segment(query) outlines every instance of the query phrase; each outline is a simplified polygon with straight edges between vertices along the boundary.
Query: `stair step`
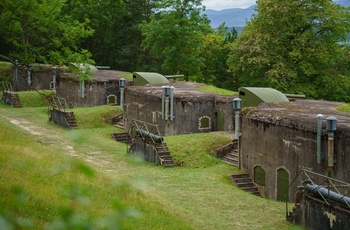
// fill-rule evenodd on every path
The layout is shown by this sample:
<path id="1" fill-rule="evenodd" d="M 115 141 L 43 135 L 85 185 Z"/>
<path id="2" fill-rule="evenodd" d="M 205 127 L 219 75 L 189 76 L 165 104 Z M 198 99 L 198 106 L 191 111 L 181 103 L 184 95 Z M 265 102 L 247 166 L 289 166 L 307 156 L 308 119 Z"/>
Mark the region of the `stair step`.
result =
<path id="1" fill-rule="evenodd" d="M 226 156 L 225 155 L 222 159 L 222 160 L 231 161 L 238 162 L 238 157 Z"/>
<path id="2" fill-rule="evenodd" d="M 250 178 L 250 175 L 248 174 L 234 174 L 230 176 L 230 177 L 234 179 L 239 178 Z"/>
<path id="3" fill-rule="evenodd" d="M 111 134 L 112 138 L 117 141 L 120 142 L 124 143 L 129 144 L 132 142 L 130 135 L 127 133 L 115 133 Z"/>
<path id="4" fill-rule="evenodd" d="M 253 182 L 253 180 L 251 179 L 249 174 L 238 174 L 234 175 L 231 175 L 230 178 L 234 184 L 238 187 L 243 190 L 251 193 L 255 195 L 260 196 L 260 194 L 257 187 L 256 186 Z"/>
<path id="5" fill-rule="evenodd" d="M 238 167 L 238 161 L 237 163 L 229 161 L 223 160 L 221 161 L 232 166 L 237 167 Z"/>

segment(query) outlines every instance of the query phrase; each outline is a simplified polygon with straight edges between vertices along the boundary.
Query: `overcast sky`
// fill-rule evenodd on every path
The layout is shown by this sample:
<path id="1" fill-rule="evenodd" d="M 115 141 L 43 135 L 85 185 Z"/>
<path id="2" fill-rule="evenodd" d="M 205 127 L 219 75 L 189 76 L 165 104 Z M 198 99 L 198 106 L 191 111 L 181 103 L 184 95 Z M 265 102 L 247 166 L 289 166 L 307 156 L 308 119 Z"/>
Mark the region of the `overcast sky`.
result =
<path id="1" fill-rule="evenodd" d="M 250 6 L 254 5 L 256 2 L 256 0 L 203 0 L 201 4 L 206 6 L 206 9 L 219 10 L 231 8 L 247 8 Z"/>

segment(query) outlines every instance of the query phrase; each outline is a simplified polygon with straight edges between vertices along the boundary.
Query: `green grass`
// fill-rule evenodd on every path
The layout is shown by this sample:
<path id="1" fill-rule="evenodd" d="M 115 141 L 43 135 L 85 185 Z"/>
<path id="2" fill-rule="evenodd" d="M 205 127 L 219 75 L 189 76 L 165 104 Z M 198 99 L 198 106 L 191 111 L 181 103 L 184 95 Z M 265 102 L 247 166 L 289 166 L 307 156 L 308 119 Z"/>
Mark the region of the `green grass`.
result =
<path id="1" fill-rule="evenodd" d="M 200 87 L 199 86 L 198 90 L 206 92 L 210 92 L 218 94 L 227 95 L 233 95 L 238 93 L 234 91 L 233 91 L 220 88 L 210 85 L 205 85 Z"/>
<path id="2" fill-rule="evenodd" d="M 57 220 L 61 220 L 63 213 L 79 223 L 79 219 L 75 219 L 69 213 L 85 215 L 85 218 L 80 217 L 80 223 L 90 223 L 100 229 L 99 222 L 107 224 L 106 215 L 112 215 L 114 220 L 120 218 L 124 220 L 121 224 L 126 229 L 296 229 L 285 220 L 285 203 L 278 202 L 260 198 L 245 192 L 232 185 L 228 177 L 232 173 L 239 172 L 237 168 L 230 167 L 212 156 L 214 150 L 230 141 L 230 137 L 216 133 L 193 134 L 164 137 L 175 160 L 185 162 L 183 167 L 166 168 L 138 160 L 126 153 L 126 145 L 113 140 L 109 135 L 118 130 L 111 125 L 105 124 L 103 119 L 97 117 L 100 112 L 105 117 L 118 112 L 118 107 L 105 106 L 72 110 L 78 117 L 79 128 L 72 130 L 68 130 L 48 122 L 47 108 L 15 108 L 0 105 L 0 197 L 0 216 L 25 218 L 33 221 L 36 229 L 41 229 Z M 126 217 L 122 213 L 130 214 L 129 209 L 138 211 L 138 218 Z M 23 128 L 39 131 L 42 135 L 34 135 Z M 23 126 L 12 124 L 10 120 L 22 121 Z M 56 142 L 41 144 L 42 140 L 56 140 Z"/>
<path id="3" fill-rule="evenodd" d="M 54 94 L 54 91 L 50 90 L 40 90 L 36 91 L 25 91 L 17 92 L 22 107 L 39 107 L 48 106 L 47 97 Z"/>
<path id="4" fill-rule="evenodd" d="M 13 64 L 10 62 L 6 62 L 0 61 L 0 81 L 2 81 L 6 79 L 11 76 L 12 72 L 12 70 Z"/>
<path id="5" fill-rule="evenodd" d="M 350 103 L 349 103 L 345 104 L 345 105 L 338 108 L 336 109 L 341 112 L 350 113 Z"/>
<path id="6" fill-rule="evenodd" d="M 78 122 L 79 128 L 85 128 L 83 129 L 92 128 L 99 128 L 108 126 L 108 123 L 111 123 L 111 119 L 115 116 L 121 113 L 122 113 L 122 109 L 118 106 L 114 106 L 104 105 L 103 106 L 80 108 L 71 109 L 70 111 L 74 112 L 74 114 Z"/>
<path id="7" fill-rule="evenodd" d="M 180 135 L 165 137 L 165 141 L 173 153 L 173 157 L 176 164 L 184 163 L 184 167 L 191 167 L 196 168 L 209 167 L 221 163 L 220 160 L 214 157 L 213 156 L 214 151 L 221 147 L 230 142 L 230 138 L 227 136 L 221 136 L 214 133 L 203 133 L 199 134 L 194 134 Z M 203 140 L 207 141 L 203 146 Z M 186 148 L 183 147 L 186 146 Z"/>
<path id="8" fill-rule="evenodd" d="M 125 78 L 129 79 L 133 79 L 133 74 L 131 73 L 129 74 L 121 74 L 122 77 Z"/>

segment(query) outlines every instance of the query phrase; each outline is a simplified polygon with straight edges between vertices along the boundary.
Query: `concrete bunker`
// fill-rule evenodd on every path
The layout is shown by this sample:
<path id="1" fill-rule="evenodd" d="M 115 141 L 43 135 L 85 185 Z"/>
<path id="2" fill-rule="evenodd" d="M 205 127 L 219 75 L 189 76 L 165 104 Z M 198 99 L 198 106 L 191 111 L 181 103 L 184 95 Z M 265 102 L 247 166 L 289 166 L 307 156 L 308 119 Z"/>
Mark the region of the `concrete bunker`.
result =
<path id="1" fill-rule="evenodd" d="M 92 81 L 86 81 L 80 82 L 74 74 L 71 74 L 60 72 L 57 73 L 57 88 L 56 93 L 58 97 L 64 98 L 67 102 L 75 107 L 87 107 L 105 105 L 120 105 L 120 97 L 117 96 L 120 95 L 120 89 L 119 80 L 122 79 L 124 74 L 129 74 L 128 72 L 109 70 L 98 70 L 92 73 Z M 125 85 L 132 85 L 132 79 L 125 79 Z"/>
<path id="2" fill-rule="evenodd" d="M 350 114 L 339 112 L 335 108 L 341 105 L 340 103 L 323 101 L 303 100 L 296 100 L 295 102 L 285 103 L 265 103 L 258 106 L 245 109 L 241 114 L 241 128 L 242 134 L 239 141 L 239 147 L 241 164 L 244 169 L 252 175 L 258 176 L 256 166 L 261 166 L 265 171 L 265 181 L 264 192 L 267 198 L 272 199 L 283 200 L 285 195 L 280 192 L 286 189 L 297 174 L 301 167 L 309 168 L 320 174 L 327 175 L 328 166 L 327 153 L 328 148 L 326 124 L 325 120 L 322 121 L 321 146 L 322 152 L 320 158 L 317 153 L 317 114 L 323 113 L 327 117 L 335 116 L 338 120 L 338 127 L 335 133 L 334 142 L 334 159 L 333 176 L 339 180 L 345 181 L 349 182 L 350 172 L 347 167 L 350 163 L 350 147 L 348 143 L 350 143 Z M 290 188 L 289 201 L 293 200 L 292 198 L 298 186 L 303 184 L 302 179 L 298 179 Z M 323 159 L 318 162 L 318 158 Z"/>
<path id="3" fill-rule="evenodd" d="M 197 89 L 202 84 L 176 81 L 165 85 L 159 84 L 140 86 L 129 86 L 125 88 L 124 115 L 124 130 L 130 126 L 133 119 L 139 120 L 158 125 L 160 132 L 165 136 L 192 133 L 218 131 L 232 131 L 234 127 L 232 101 L 235 96 L 225 95 L 220 95 L 213 93 L 204 92 Z"/>

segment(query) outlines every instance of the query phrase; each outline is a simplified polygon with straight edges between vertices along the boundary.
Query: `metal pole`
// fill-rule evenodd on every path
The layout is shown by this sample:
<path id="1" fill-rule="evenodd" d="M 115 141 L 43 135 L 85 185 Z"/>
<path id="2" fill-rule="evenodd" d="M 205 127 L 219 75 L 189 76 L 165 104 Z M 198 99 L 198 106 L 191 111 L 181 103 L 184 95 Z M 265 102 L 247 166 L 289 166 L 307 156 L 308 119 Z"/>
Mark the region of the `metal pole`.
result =
<path id="1" fill-rule="evenodd" d="M 239 138 L 240 128 L 239 119 L 240 111 L 235 111 L 235 139 L 238 140 Z"/>
<path id="2" fill-rule="evenodd" d="M 336 128 L 337 118 L 333 117 L 328 117 L 327 120 L 328 139 L 328 176 L 331 177 L 333 176 L 334 156 L 333 158 L 334 152 L 334 133 L 336 130 Z"/>
<path id="3" fill-rule="evenodd" d="M 170 119 L 171 121 L 174 120 L 175 116 L 174 115 L 174 88 L 176 87 L 172 86 L 170 88 Z"/>
<path id="4" fill-rule="evenodd" d="M 18 81 L 18 60 L 15 60 L 15 80 Z"/>
<path id="5" fill-rule="evenodd" d="M 233 99 L 233 105 L 235 113 L 235 140 L 238 140 L 240 135 L 240 128 L 239 119 L 241 108 L 241 100 L 240 98 L 237 98 Z"/>
<path id="6" fill-rule="evenodd" d="M 120 88 L 120 107 L 123 108 L 124 100 L 124 88 Z"/>
<path id="7" fill-rule="evenodd" d="M 320 114 L 318 114 L 317 117 L 317 164 L 320 164 L 321 162 L 321 143 L 322 127 L 322 119 L 324 115 Z"/>
<path id="8" fill-rule="evenodd" d="M 169 118 L 169 97 L 166 97 L 165 100 L 165 120 L 168 120 Z"/>
<path id="9" fill-rule="evenodd" d="M 124 94 L 125 80 L 124 78 L 120 78 L 119 80 L 120 96 L 120 106 L 123 110 L 124 102 Z"/>
<path id="10" fill-rule="evenodd" d="M 56 67 L 53 67 L 53 89 L 56 94 Z"/>
<path id="11" fill-rule="evenodd" d="M 30 86 L 32 81 L 31 80 L 31 65 L 28 65 L 27 76 L 27 81 L 29 86 Z"/>

